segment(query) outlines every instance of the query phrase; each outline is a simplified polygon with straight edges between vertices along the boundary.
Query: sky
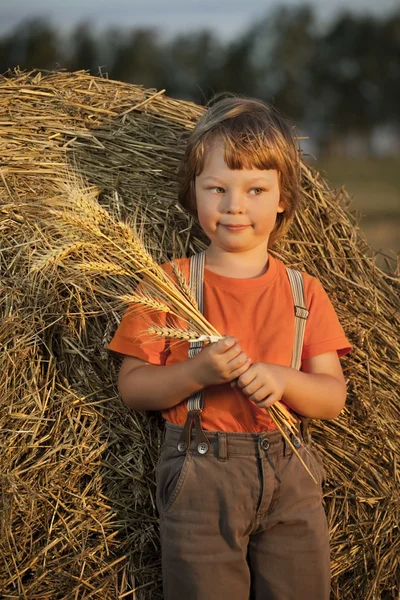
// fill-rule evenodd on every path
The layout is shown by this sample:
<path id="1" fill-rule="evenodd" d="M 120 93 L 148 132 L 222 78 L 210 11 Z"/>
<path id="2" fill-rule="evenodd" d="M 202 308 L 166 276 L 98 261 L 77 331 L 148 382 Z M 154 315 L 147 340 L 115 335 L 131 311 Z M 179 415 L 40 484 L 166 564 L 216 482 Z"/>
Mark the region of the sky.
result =
<path id="1" fill-rule="evenodd" d="M 232 38 L 256 20 L 264 16 L 277 5 L 298 6 L 305 3 L 301 0 L 286 0 L 280 3 L 273 0 L 88 0 L 0 0 L 0 34 L 6 34 L 12 31 L 22 20 L 38 16 L 47 18 L 61 29 L 67 30 L 82 22 L 89 22 L 101 29 L 112 26 L 132 28 L 137 27 L 152 27 L 157 28 L 166 35 L 173 35 L 179 32 L 197 30 L 201 28 L 211 29 L 226 39 Z M 340 12 L 350 8 L 356 14 L 367 14 L 384 16 L 399 8 L 399 0 L 309 0 L 308 4 L 313 7 L 322 24 L 327 22 Z"/>

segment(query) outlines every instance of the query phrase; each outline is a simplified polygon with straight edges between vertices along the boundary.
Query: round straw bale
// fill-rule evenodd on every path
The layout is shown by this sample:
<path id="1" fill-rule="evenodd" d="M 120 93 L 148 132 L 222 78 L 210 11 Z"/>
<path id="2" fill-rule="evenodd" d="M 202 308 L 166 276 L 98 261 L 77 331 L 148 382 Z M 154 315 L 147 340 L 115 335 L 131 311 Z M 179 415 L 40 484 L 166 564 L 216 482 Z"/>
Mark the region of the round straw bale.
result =
<path id="1" fill-rule="evenodd" d="M 76 189 L 76 180 L 91 198 L 121 221 L 143 223 L 146 242 L 156 258 L 188 255 L 205 247 L 206 241 L 197 223 L 177 205 L 177 170 L 187 134 L 204 109 L 189 102 L 174 100 L 159 92 L 78 72 L 15 73 L 0 79 L 0 283 L 1 287 L 0 360 L 0 483 L 1 487 L 0 596 L 6 599 L 161 599 L 159 547 L 154 476 L 162 428 L 161 418 L 128 410 L 118 396 L 116 384 L 119 360 L 105 350 L 122 314 L 112 299 L 98 293 L 87 273 L 74 276 L 62 265 L 64 256 L 80 256 L 83 242 L 71 233 L 61 240 L 57 229 L 52 230 L 46 210 Z M 399 508 L 400 504 L 398 460 L 399 452 L 399 281 L 394 272 L 380 270 L 350 211 L 346 193 L 333 191 L 315 171 L 303 163 L 303 202 L 288 236 L 273 252 L 287 263 L 320 278 L 355 349 L 342 361 L 349 391 L 346 408 L 335 422 L 313 422 L 313 438 L 323 455 L 327 473 L 325 500 L 330 525 L 332 552 L 332 598 L 343 600 L 398 599 L 400 564 Z M 75 221 L 82 229 L 103 219 L 100 210 L 91 215 L 77 209 Z M 111 292 L 118 273 L 110 268 L 104 278 Z"/>

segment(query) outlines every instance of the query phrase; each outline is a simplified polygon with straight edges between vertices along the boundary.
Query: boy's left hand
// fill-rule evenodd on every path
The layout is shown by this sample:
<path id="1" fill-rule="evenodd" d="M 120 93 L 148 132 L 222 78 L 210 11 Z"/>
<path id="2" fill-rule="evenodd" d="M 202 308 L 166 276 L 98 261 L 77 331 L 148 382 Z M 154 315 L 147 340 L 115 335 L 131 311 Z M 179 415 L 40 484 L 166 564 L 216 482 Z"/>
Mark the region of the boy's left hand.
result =
<path id="1" fill-rule="evenodd" d="M 282 366 L 269 363 L 255 362 L 236 380 L 236 384 L 241 390 L 247 396 L 261 408 L 268 408 L 281 399 L 285 392 L 286 384 L 286 379 L 285 374 L 286 368 Z"/>

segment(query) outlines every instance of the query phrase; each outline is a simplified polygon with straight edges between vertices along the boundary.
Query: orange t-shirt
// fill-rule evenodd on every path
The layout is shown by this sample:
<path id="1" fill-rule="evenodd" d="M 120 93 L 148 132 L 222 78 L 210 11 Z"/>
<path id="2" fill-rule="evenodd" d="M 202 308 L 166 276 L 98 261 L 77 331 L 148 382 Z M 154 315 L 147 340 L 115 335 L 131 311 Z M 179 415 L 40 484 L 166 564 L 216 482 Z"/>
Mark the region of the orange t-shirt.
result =
<path id="1" fill-rule="evenodd" d="M 229 334 L 238 338 L 242 350 L 255 362 L 268 362 L 290 367 L 294 338 L 294 312 L 292 292 L 284 264 L 270 254 L 268 270 L 258 278 L 239 279 L 222 276 L 204 268 L 204 315 L 221 334 Z M 119 353 L 137 357 L 156 365 L 171 365 L 188 358 L 188 343 L 174 340 L 155 338 L 145 332 L 156 318 L 156 324 L 162 325 L 165 318 L 133 305 L 126 312 L 108 348 Z M 237 432 L 258 432 L 276 428 L 266 411 L 258 407 L 237 388 L 231 388 L 230 384 L 208 386 L 204 391 L 204 407 L 201 418 L 204 429 Z M 304 274 L 306 300 L 309 316 L 306 324 L 302 360 L 334 350 L 341 356 L 350 351 L 351 347 L 338 320 L 334 309 L 320 282 L 310 275 Z M 164 419 L 183 426 L 187 415 L 186 400 L 173 407 L 162 412 Z M 190 260 L 185 258 L 175 261 L 189 280 Z M 162 266 L 169 274 L 173 271 L 168 263 Z"/>

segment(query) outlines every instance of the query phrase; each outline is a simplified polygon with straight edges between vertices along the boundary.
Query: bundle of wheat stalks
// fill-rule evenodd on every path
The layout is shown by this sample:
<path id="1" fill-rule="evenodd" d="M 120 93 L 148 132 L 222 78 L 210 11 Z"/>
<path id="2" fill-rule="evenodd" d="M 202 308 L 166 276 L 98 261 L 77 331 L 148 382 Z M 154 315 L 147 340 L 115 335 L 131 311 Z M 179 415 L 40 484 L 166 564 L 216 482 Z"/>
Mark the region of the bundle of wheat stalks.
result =
<path id="1" fill-rule="evenodd" d="M 30 272 L 46 278 L 52 275 L 54 266 L 63 268 L 64 281 L 74 283 L 78 274 L 85 273 L 98 280 L 93 289 L 96 296 L 104 295 L 117 303 L 115 307 L 140 305 L 142 309 L 151 311 L 155 322 L 158 315 L 168 314 L 176 319 L 173 327 L 157 326 L 156 321 L 146 332 L 152 336 L 180 340 L 212 343 L 223 337 L 200 311 L 188 282 L 176 263 L 172 261 L 172 279 L 145 248 L 145 242 L 132 227 L 116 219 L 98 204 L 94 188 L 86 188 L 71 172 L 70 181 L 60 185 L 60 195 L 44 201 L 40 207 L 41 215 L 40 225 L 47 242 L 47 248 L 38 250 L 35 254 Z M 297 421 L 282 403 L 276 403 L 267 410 L 278 429 L 313 480 L 317 481 L 301 457 L 289 434 L 298 435 Z M 114 289 L 110 292 L 110 283 Z"/>
<path id="2" fill-rule="evenodd" d="M 104 237 L 126 241 L 139 213 L 148 249 L 157 261 L 198 252 L 206 246 L 201 230 L 176 204 L 176 174 L 186 134 L 203 110 L 195 105 L 166 98 L 162 93 L 78 73 L 14 74 L 0 81 L 0 178 L 0 281 L 1 289 L 0 358 L 0 480 L 1 484 L 0 595 L 6 599 L 160 598 L 160 563 L 154 491 L 154 474 L 162 425 L 158 417 L 128 410 L 117 396 L 116 381 L 119 361 L 105 350 L 126 305 L 133 300 L 131 251 L 125 260 L 113 260 Z M 332 544 L 333 597 L 339 599 L 398 599 L 400 553 L 398 529 L 399 483 L 397 464 L 399 448 L 399 350 L 397 336 L 399 317 L 399 281 L 393 270 L 382 273 L 349 212 L 346 194 L 333 192 L 313 170 L 303 164 L 303 204 L 289 236 L 274 252 L 289 265 L 319 277 L 330 295 L 355 350 L 342 361 L 350 392 L 347 407 L 336 422 L 314 422 L 313 437 L 323 455 L 328 476 L 325 494 Z M 72 200 L 77 209 L 68 211 L 69 225 L 57 217 Z M 97 226 L 98 237 L 88 231 Z"/>

